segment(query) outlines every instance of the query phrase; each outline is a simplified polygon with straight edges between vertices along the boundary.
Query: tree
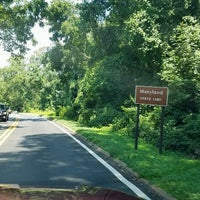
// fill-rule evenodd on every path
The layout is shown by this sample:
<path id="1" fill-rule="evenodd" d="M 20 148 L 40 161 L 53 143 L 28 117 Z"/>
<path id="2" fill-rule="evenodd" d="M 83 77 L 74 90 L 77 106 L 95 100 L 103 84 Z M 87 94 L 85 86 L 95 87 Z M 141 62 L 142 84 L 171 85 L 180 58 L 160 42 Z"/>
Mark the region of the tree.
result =
<path id="1" fill-rule="evenodd" d="M 58 95 L 61 89 L 60 86 L 60 80 L 58 74 L 54 69 L 53 71 L 49 62 L 47 62 L 45 57 L 48 50 L 46 49 L 40 49 L 32 56 L 26 66 L 26 70 L 28 75 L 28 86 L 29 92 L 27 92 L 27 94 L 26 98 L 28 102 L 27 110 L 28 109 L 42 109 L 40 110 L 50 109 L 54 110 L 57 106 L 57 105 L 62 103 L 62 98 Z"/>
<path id="2" fill-rule="evenodd" d="M 162 79 L 168 83 L 171 90 L 172 95 L 176 94 L 172 101 L 172 105 L 177 106 L 182 110 L 188 113 L 192 112 L 199 112 L 199 95 L 200 87 L 199 83 L 200 79 L 200 41 L 199 37 L 200 31 L 200 26 L 197 20 L 192 17 L 188 16 L 183 18 L 183 22 L 180 23 L 174 31 L 173 35 L 171 36 L 169 45 L 165 52 L 165 58 L 163 64 L 163 68 L 161 72 Z"/>
<path id="3" fill-rule="evenodd" d="M 150 80 L 154 85 L 155 83 L 160 84 L 157 75 L 160 69 L 161 62 L 162 47 L 162 43 L 161 36 L 159 30 L 159 24 L 156 23 L 157 17 L 155 17 L 155 14 L 149 13 L 149 10 L 139 10 L 134 13 L 125 21 L 125 25 L 122 37 L 121 43 L 124 53 L 127 52 L 129 62 L 129 66 L 133 73 L 137 73 L 136 77 L 137 81 L 137 84 L 141 84 L 141 82 L 149 84 Z"/>
<path id="4" fill-rule="evenodd" d="M 14 0 L 3 0 L 0 4 L 0 12 L 1 16 L 0 23 L 0 42 L 3 46 L 5 50 L 17 55 L 25 53 L 27 49 L 26 46 L 27 41 L 33 39 L 33 35 L 31 31 L 31 29 L 37 21 L 42 27 L 44 25 L 43 20 L 45 10 L 48 4 L 43 0 L 22 1 Z M 33 42 L 35 42 L 34 39 Z"/>
<path id="5" fill-rule="evenodd" d="M 13 59 L 11 62 L 11 63 L 10 67 L 1 69 L 1 85 L 3 85 L 3 88 L 1 88 L 1 100 L 4 101 L 9 104 L 12 108 L 13 109 L 17 109 L 15 110 L 22 108 L 24 103 L 25 103 L 25 94 L 27 90 L 27 77 L 26 73 L 24 69 L 24 64 L 22 60 L 20 59 Z"/>
<path id="6" fill-rule="evenodd" d="M 56 70 L 60 79 L 62 86 L 62 94 L 64 98 L 64 105 L 72 105 L 74 100 L 77 97 L 78 81 L 82 78 L 85 71 L 85 67 L 90 59 L 90 56 L 88 51 L 90 43 L 83 28 L 79 18 L 78 11 L 73 4 L 62 0 L 58 0 L 53 2 L 48 11 L 48 20 L 51 27 L 50 31 L 54 34 L 52 38 L 56 43 L 56 45 L 48 51 L 47 56 L 52 69 Z"/>
<path id="7" fill-rule="evenodd" d="M 164 55 L 163 64 L 161 72 L 161 76 L 163 80 L 167 82 L 169 87 L 170 93 L 169 100 L 170 98 L 170 103 L 167 110 L 167 118 L 166 122 L 168 125 L 166 128 L 167 135 L 165 144 L 166 148 L 168 148 L 186 152 L 190 154 L 194 154 L 199 148 L 199 128 L 198 121 L 199 123 L 200 99 L 200 53 L 200 41 L 199 37 L 200 31 L 200 26 L 199 21 L 195 18 L 190 16 L 186 16 L 180 24 L 174 29 L 173 33 L 170 38 L 170 41 Z"/>
<path id="8" fill-rule="evenodd" d="M 105 125 L 111 123 L 113 119 L 118 113 L 123 102 L 127 99 L 130 94 L 131 90 L 128 86 L 130 85 L 129 81 L 129 77 L 127 75 L 127 69 L 123 62 L 124 62 L 124 57 L 120 54 L 110 57 L 106 57 L 98 63 L 95 64 L 92 69 L 88 69 L 83 79 L 80 81 L 78 93 L 75 103 L 80 108 L 79 112 L 80 116 L 79 118 L 81 122 L 87 123 L 91 125 Z"/>

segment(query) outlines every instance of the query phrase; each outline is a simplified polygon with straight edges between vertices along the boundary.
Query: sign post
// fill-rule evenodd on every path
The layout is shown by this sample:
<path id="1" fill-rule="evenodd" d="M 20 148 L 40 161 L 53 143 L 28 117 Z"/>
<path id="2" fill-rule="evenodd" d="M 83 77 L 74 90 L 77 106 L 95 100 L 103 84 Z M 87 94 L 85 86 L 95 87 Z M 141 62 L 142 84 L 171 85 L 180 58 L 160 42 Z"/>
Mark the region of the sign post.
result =
<path id="1" fill-rule="evenodd" d="M 136 131 L 135 138 L 135 148 L 136 150 L 138 145 L 139 129 L 139 105 L 142 104 L 157 106 L 161 106 L 161 117 L 160 134 L 159 153 L 162 154 L 163 140 L 163 134 L 164 116 L 164 107 L 167 106 L 168 102 L 168 88 L 166 87 L 162 87 L 144 86 L 136 86 L 135 91 L 135 103 L 136 103 L 138 107 L 137 112 Z"/>
<path id="2" fill-rule="evenodd" d="M 137 151 L 138 145 L 139 131 L 139 120 L 140 108 L 140 104 L 137 104 L 137 114 L 136 125 L 135 138 L 135 148 Z"/>
<path id="3" fill-rule="evenodd" d="M 162 149 L 163 145 L 163 133 L 164 119 L 164 107 L 162 107 L 161 110 L 161 115 L 160 130 L 160 134 L 159 149 L 159 153 L 162 154 L 162 151 L 163 147 Z"/>

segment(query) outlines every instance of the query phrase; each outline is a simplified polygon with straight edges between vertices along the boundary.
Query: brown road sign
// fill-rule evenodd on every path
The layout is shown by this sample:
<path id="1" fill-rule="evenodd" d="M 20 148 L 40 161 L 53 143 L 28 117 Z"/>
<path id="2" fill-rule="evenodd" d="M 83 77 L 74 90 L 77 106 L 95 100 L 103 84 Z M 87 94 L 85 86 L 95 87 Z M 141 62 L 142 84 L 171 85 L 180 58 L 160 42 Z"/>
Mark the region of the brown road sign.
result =
<path id="1" fill-rule="evenodd" d="M 143 104 L 152 105 L 167 106 L 168 102 L 168 88 L 166 87 L 162 87 L 144 86 L 136 86 L 135 91 L 135 100 L 136 104 Z"/>

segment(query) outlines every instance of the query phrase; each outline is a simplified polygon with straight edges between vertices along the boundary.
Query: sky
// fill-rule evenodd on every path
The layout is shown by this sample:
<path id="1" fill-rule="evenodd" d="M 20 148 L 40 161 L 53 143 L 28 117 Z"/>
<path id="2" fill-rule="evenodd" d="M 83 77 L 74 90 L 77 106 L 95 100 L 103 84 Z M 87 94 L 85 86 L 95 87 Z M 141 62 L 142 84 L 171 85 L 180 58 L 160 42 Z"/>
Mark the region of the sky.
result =
<path id="1" fill-rule="evenodd" d="M 27 52 L 27 53 L 26 57 L 30 57 L 34 52 L 38 50 L 42 47 L 47 47 L 51 45 L 51 43 L 50 38 L 49 40 L 50 35 L 48 31 L 48 27 L 44 27 L 44 28 L 39 27 L 39 25 L 36 25 L 32 30 L 34 34 L 34 38 L 37 40 L 38 44 L 36 46 L 32 46 L 30 41 L 27 46 L 27 47 L 31 49 Z M 4 51 L 2 47 L 0 47 L 0 68 L 5 67 L 9 64 L 8 62 L 9 56 L 10 58 L 10 53 Z"/>
<path id="2" fill-rule="evenodd" d="M 44 28 L 39 27 L 39 25 L 36 25 L 32 30 L 34 34 L 34 38 L 37 40 L 38 44 L 36 46 L 32 46 L 30 42 L 29 41 L 28 45 L 27 45 L 30 50 L 28 52 L 26 56 L 26 57 L 30 57 L 33 53 L 43 47 L 49 47 L 51 44 L 50 38 L 49 40 L 50 35 L 48 31 L 48 27 L 44 27 Z M 10 53 L 7 52 L 3 50 L 3 49 L 0 45 L 0 68 L 8 66 L 9 63 L 8 60 L 10 56 Z M 79 3 L 83 0 L 71 0 L 74 1 L 75 3 Z M 49 2 L 49 0 L 46 1 Z"/>

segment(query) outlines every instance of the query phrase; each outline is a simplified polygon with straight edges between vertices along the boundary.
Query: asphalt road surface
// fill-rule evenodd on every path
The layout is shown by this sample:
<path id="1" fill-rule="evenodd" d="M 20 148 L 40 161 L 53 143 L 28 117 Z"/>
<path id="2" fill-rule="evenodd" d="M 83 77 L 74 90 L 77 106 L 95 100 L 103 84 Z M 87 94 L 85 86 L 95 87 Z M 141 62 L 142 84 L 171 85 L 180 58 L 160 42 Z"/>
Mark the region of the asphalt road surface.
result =
<path id="1" fill-rule="evenodd" d="M 145 199 L 163 199 L 159 197 L 152 197 L 147 194 L 133 184 L 128 178 L 123 176 L 120 172 L 89 148 L 74 136 L 68 133 L 66 129 L 55 123 L 38 116 L 29 114 L 12 114 L 8 122 L 0 122 L 0 184 L 16 184 L 22 187 L 34 187 L 57 188 L 69 188 L 69 189 L 81 186 L 90 186 L 116 189 L 124 192 L 142 197 Z"/>

